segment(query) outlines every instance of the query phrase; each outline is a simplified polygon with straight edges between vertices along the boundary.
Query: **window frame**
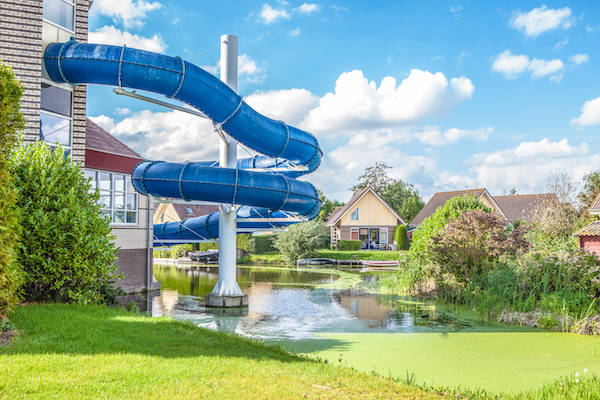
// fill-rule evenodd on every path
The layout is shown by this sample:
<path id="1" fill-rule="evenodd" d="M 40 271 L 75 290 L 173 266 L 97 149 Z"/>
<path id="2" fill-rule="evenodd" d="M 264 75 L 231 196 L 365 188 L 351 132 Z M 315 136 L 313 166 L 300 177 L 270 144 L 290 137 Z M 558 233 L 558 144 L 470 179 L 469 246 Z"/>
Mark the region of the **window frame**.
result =
<path id="1" fill-rule="evenodd" d="M 59 84 L 43 78 L 41 78 L 40 85 L 40 130 L 39 135 L 41 140 L 47 145 L 53 149 L 60 145 L 63 149 L 67 149 L 72 156 L 73 142 L 73 136 L 74 102 L 74 92 L 72 86 L 69 85 Z M 41 85 L 42 83 L 60 88 L 71 92 L 71 97 L 70 112 L 71 116 L 68 116 L 43 109 L 41 107 Z M 46 141 L 47 140 L 42 139 L 41 126 L 41 114 L 44 114 L 63 119 L 68 120 L 70 125 L 69 130 L 69 145 L 63 145 Z"/>
<path id="2" fill-rule="evenodd" d="M 43 17 L 42 17 L 42 20 L 56 27 L 74 35 L 75 35 L 76 25 L 76 17 L 77 7 L 76 0 L 55 0 L 53 1 L 58 1 L 73 6 L 73 30 L 67 28 L 61 25 Z M 42 11 L 42 16 L 43 16 L 43 10 Z M 42 3 L 42 7 L 43 9 L 43 4 Z M 41 0 L 44 1 L 46 0 Z"/>
<path id="3" fill-rule="evenodd" d="M 358 221 L 359 219 L 359 207 L 357 207 L 351 214 L 350 219 L 351 217 L 351 221 Z M 356 213 L 356 218 L 355 216 Z"/>
<path id="4" fill-rule="evenodd" d="M 113 226 L 119 226 L 130 227 L 139 225 L 139 218 L 140 197 L 138 192 L 134 189 L 130 192 L 127 187 L 127 178 L 131 179 L 131 174 L 90 168 L 85 168 L 84 172 L 95 172 L 95 178 L 96 186 L 90 189 L 100 193 L 98 176 L 100 172 L 109 174 L 110 184 L 110 207 L 108 208 L 101 206 L 101 212 L 106 215 L 105 212 L 109 211 L 110 225 Z M 124 177 L 124 191 L 116 190 L 115 185 L 115 175 L 120 175 Z M 135 200 L 135 210 L 127 210 L 127 196 L 133 193 Z M 115 198 L 117 193 L 124 195 L 124 208 L 117 209 Z M 115 215 L 118 210 L 124 212 L 124 222 L 115 222 Z M 127 212 L 131 212 L 135 213 L 135 222 L 127 222 Z M 107 191 L 104 188 L 103 191 Z"/>

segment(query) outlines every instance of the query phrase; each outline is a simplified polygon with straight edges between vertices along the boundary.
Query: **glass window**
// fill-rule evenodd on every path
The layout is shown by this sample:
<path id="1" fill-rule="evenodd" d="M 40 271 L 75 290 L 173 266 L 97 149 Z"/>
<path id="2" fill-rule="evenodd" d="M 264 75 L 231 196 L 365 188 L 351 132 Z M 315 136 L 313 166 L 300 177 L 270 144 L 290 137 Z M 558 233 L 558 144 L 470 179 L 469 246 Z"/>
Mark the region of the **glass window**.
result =
<path id="1" fill-rule="evenodd" d="M 351 216 L 351 220 L 353 220 L 355 221 L 359 219 L 359 209 L 357 208 L 352 212 Z"/>
<path id="2" fill-rule="evenodd" d="M 40 139 L 45 141 L 52 145 L 59 144 L 65 146 L 71 146 L 71 119 L 65 118 L 42 112 L 40 114 Z"/>
<path id="3" fill-rule="evenodd" d="M 85 176 L 92 178 L 92 186 L 93 190 L 98 190 L 99 194 L 99 203 L 103 214 L 109 217 L 112 223 L 117 224 L 137 224 L 138 212 L 138 205 L 137 194 L 134 189 L 129 175 L 90 170 L 85 170 Z"/>
<path id="4" fill-rule="evenodd" d="M 69 117 L 71 116 L 72 102 L 72 92 L 43 82 L 41 84 L 41 109 Z"/>
<path id="5" fill-rule="evenodd" d="M 388 232 L 387 228 L 380 228 L 379 232 L 380 238 L 380 244 L 388 245 Z"/>
<path id="6" fill-rule="evenodd" d="M 74 14 L 75 8 L 72 2 L 64 0 L 43 0 L 43 18 L 60 26 L 71 31 L 74 31 Z"/>

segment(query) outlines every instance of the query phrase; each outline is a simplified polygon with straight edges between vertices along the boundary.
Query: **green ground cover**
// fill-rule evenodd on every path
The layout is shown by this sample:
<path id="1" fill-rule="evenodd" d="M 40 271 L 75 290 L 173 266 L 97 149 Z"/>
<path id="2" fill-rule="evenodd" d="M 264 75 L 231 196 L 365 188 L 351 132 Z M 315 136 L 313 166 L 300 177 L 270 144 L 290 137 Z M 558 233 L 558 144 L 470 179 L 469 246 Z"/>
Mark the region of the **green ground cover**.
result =
<path id="1" fill-rule="evenodd" d="M 327 258 L 345 260 L 399 260 L 402 256 L 406 254 L 406 251 L 377 251 L 375 250 L 343 251 L 322 249 L 317 251 L 314 258 Z M 279 252 L 272 252 L 271 253 L 261 254 L 248 254 L 238 260 L 238 264 L 284 264 L 283 258 Z"/>
<path id="2" fill-rule="evenodd" d="M 232 335 L 200 329 L 190 324 L 167 318 L 151 318 L 104 306 L 85 306 L 51 304 L 18 307 L 11 316 L 11 321 L 22 333 L 8 346 L 0 347 L 0 399 L 36 398 L 85 399 L 142 399 L 267 398 L 398 398 L 423 399 L 438 398 L 433 394 L 387 379 L 294 356 L 279 349 Z"/>

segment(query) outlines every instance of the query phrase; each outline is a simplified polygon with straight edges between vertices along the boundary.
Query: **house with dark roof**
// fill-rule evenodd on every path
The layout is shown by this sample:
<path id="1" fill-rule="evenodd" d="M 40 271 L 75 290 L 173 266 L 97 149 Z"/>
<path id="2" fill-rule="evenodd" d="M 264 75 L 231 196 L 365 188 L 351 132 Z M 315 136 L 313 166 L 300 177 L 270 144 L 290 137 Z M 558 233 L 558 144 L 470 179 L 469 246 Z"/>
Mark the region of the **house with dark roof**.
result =
<path id="1" fill-rule="evenodd" d="M 336 207 L 332 212 L 326 224 L 331 229 L 331 243 L 334 247 L 339 240 L 361 240 L 363 249 L 390 249 L 394 230 L 397 225 L 405 223 L 395 210 L 390 206 L 369 186 L 354 194 L 352 198 L 344 206 Z"/>
<path id="2" fill-rule="evenodd" d="M 476 188 L 457 191 L 443 192 L 435 193 L 420 212 L 416 215 L 410 223 L 410 228 L 416 228 L 427 218 L 433 214 L 437 209 L 445 204 L 449 200 L 457 196 L 473 195 L 486 206 L 498 213 L 509 223 L 514 223 L 518 221 L 523 221 L 527 222 L 531 221 L 534 215 L 536 207 L 544 200 L 554 196 L 553 194 L 537 194 L 515 195 L 492 196 L 485 188 Z"/>
<path id="3" fill-rule="evenodd" d="M 86 118 L 86 135 L 84 173 L 86 177 L 90 178 L 91 190 L 98 190 L 101 212 L 109 218 L 115 243 L 119 248 L 117 255 L 118 272 L 122 273 L 124 277 L 115 284 L 127 292 L 138 292 L 142 290 L 151 290 L 159 288 L 159 282 L 154 281 L 152 261 L 153 226 L 152 221 L 152 207 L 149 198 L 136 192 L 131 181 L 131 172 L 138 163 L 145 161 L 143 157 L 91 120 Z"/>
<path id="4" fill-rule="evenodd" d="M 194 205 L 186 204 L 166 203 L 162 203 L 158 205 L 154 214 L 154 223 L 174 222 L 197 217 L 215 212 L 219 210 L 219 205 Z"/>
<path id="5" fill-rule="evenodd" d="M 595 221 L 578 230 L 574 235 L 579 239 L 579 247 L 600 256 L 600 221 Z M 598 195 L 588 210 L 591 215 L 600 215 L 600 193 Z"/>

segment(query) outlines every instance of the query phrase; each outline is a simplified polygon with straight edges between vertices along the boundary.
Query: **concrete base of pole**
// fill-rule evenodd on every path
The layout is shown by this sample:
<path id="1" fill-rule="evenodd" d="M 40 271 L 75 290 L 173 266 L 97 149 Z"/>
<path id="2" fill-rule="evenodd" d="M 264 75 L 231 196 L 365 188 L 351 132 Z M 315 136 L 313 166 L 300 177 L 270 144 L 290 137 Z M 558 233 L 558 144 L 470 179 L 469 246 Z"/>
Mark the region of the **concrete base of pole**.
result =
<path id="1" fill-rule="evenodd" d="M 223 296 L 210 293 L 206 295 L 205 300 L 205 307 L 226 308 L 233 308 L 248 307 L 248 295 L 227 296 Z"/>

